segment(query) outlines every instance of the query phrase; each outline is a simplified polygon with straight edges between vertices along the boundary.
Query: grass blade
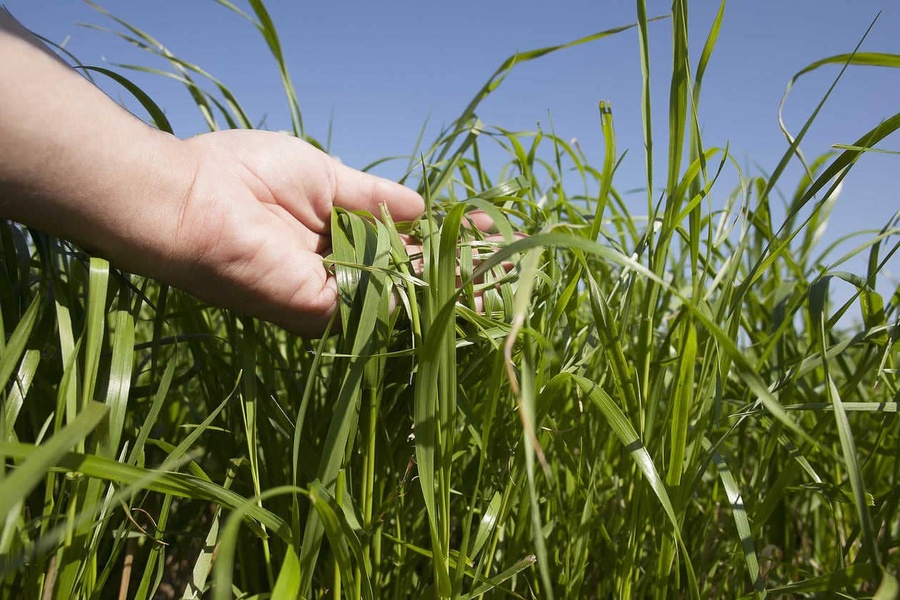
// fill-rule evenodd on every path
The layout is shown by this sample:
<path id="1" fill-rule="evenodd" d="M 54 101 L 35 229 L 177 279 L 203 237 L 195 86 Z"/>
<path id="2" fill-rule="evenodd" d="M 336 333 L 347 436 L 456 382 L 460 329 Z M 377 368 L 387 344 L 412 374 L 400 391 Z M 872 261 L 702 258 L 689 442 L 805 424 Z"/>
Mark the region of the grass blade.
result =
<path id="1" fill-rule="evenodd" d="M 38 484 L 45 476 L 48 470 L 59 462 L 71 448 L 79 444 L 96 428 L 107 414 L 108 410 L 104 405 L 92 402 L 87 404 L 74 420 L 43 444 L 35 448 L 21 464 L 5 480 L 0 492 L 0 519 L 7 523 L 10 514 Z M 3 444 L 2 454 L 15 458 L 16 454 L 10 451 L 9 445 Z"/>

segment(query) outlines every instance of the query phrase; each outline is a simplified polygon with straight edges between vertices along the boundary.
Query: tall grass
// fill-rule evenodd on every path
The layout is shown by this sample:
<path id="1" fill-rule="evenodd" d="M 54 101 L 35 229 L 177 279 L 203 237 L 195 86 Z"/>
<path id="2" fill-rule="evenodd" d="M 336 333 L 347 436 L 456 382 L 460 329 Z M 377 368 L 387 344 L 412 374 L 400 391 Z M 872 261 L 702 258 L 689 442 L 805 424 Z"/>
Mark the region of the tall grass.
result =
<path id="1" fill-rule="evenodd" d="M 742 172 L 726 150 L 701 138 L 700 85 L 718 36 L 724 2 L 695 63 L 690 62 L 687 2 L 674 0 L 669 20 L 674 50 L 669 109 L 666 139 L 651 125 L 647 11 L 638 0 L 635 23 L 560 46 L 516 54 L 503 64 L 439 138 L 412 151 L 406 181 L 427 197 L 428 214 L 415 224 L 340 210 L 333 215 L 333 262 L 340 288 L 343 332 L 314 342 L 210 306 L 157 282 L 122 273 L 62 241 L 2 223 L 0 398 L 0 589 L 3 597 L 179 597 L 520 598 L 804 596 L 830 592 L 850 597 L 896 598 L 900 511 L 900 423 L 897 418 L 899 291 L 882 297 L 880 269 L 898 251 L 898 219 L 884 225 L 850 253 L 869 257 L 866 272 L 850 274 L 819 237 L 844 179 L 863 154 L 900 126 L 898 113 L 833 155 L 806 162 L 798 149 L 810 122 L 788 138 L 790 146 L 769 177 Z M 601 101 L 597 115 L 606 153 L 595 167 L 578 147 L 552 131 L 512 132 L 477 120 L 478 106 L 518 63 L 633 29 L 642 58 L 648 212 L 632 215 L 613 181 L 618 163 L 613 107 Z M 229 88 L 137 28 L 112 17 L 117 35 L 169 61 L 171 76 L 186 85 L 209 128 L 251 126 Z M 272 20 L 260 0 L 244 15 L 263 34 L 283 76 L 296 135 L 304 135 L 300 111 Z M 817 62 L 800 71 L 860 64 L 896 67 L 900 56 L 856 52 Z M 493 217 L 500 235 L 490 238 L 466 225 L 466 214 L 478 208 Z M 502 147 L 510 159 L 497 173 L 487 171 L 480 157 L 488 146 Z M 794 187 L 780 177 L 791 160 L 803 160 L 806 176 Z M 653 180 L 655 145 L 668 146 L 664 183 Z M 399 233 L 412 233 L 424 242 L 421 256 L 408 256 Z M 137 96 L 160 128 L 168 128 L 161 109 L 140 92 Z M 837 283 L 854 291 L 845 303 L 836 303 L 830 289 Z M 787 218 L 776 223 L 778 194 L 788 194 Z M 733 190 L 715 185 L 724 171 L 740 182 Z"/>

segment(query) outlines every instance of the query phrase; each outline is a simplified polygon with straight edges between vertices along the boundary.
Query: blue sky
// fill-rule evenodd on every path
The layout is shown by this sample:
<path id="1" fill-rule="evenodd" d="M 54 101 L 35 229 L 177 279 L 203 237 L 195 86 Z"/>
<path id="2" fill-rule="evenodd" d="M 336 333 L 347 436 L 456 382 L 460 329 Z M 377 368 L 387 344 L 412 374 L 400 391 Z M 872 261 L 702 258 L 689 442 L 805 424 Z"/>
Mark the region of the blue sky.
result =
<path id="1" fill-rule="evenodd" d="M 564 42 L 635 20 L 634 2 L 585 0 L 556 2 L 464 0 L 453 2 L 302 2 L 270 0 L 267 5 L 279 29 L 310 135 L 324 139 L 333 118 L 332 152 L 356 168 L 384 156 L 410 153 L 423 124 L 429 119 L 427 139 L 455 117 L 505 57 L 515 52 Z M 705 80 L 699 112 L 706 146 L 728 146 L 749 174 L 773 169 L 787 145 L 777 125 L 777 107 L 789 78 L 814 59 L 851 51 L 878 12 L 883 12 L 861 50 L 900 53 L 900 3 L 874 0 L 734 0 L 727 6 L 719 42 Z M 556 132 L 564 138 L 577 138 L 594 163 L 603 160 L 597 105 L 601 99 L 612 102 L 619 151 L 629 150 L 616 183 L 621 191 L 644 184 L 640 107 L 640 70 L 636 31 L 578 47 L 520 66 L 478 112 L 483 122 L 514 130 L 547 127 L 549 113 Z M 247 23 L 210 0 L 104 0 L 103 7 L 157 37 L 175 53 L 216 75 L 235 92 L 253 118 L 274 129 L 290 127 L 278 74 L 261 38 Z M 900 109 L 900 70 L 854 68 L 847 72 L 802 146 L 808 158 L 827 151 L 832 143 L 848 143 Z M 121 63 L 164 66 L 109 34 L 81 27 L 77 23 L 111 25 L 109 20 L 78 0 L 7 0 L 8 9 L 30 28 L 55 41 L 62 42 L 86 64 Z M 863 229 L 880 228 L 900 206 L 900 156 L 870 154 L 851 172 L 833 216 L 828 237 Z M 657 145 L 665 149 L 671 25 L 665 20 L 650 25 L 651 65 Z M 129 75 L 164 107 L 179 136 L 201 133 L 204 125 L 186 92 L 177 83 L 145 75 Z M 802 78 L 788 101 L 785 114 L 789 128 L 796 132 L 838 72 L 834 66 Z M 719 3 L 698 1 L 691 3 L 691 45 L 695 56 L 699 53 Z M 647 0 L 649 15 L 667 14 L 669 3 Z M 794 168 L 786 177 L 783 191 L 789 196 L 800 171 Z M 880 146 L 900 151 L 900 136 L 894 134 Z M 712 203 L 720 207 L 730 188 L 722 185 Z M 634 194 L 635 211 L 644 212 L 645 194 Z M 399 164 L 380 173 L 396 177 L 401 173 Z"/>

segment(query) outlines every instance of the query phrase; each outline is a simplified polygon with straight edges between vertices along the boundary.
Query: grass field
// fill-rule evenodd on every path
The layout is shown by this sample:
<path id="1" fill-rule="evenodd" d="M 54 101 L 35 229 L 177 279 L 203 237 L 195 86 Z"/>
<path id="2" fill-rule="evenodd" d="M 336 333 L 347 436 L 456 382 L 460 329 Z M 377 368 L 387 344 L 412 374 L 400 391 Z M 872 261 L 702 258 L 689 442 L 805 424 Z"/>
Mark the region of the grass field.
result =
<path id="1" fill-rule="evenodd" d="M 417 223 L 393 223 L 388 215 L 334 213 L 332 263 L 340 282 L 344 333 L 311 341 L 207 305 L 157 282 L 122 273 L 67 243 L 5 222 L 0 225 L 3 260 L 0 272 L 0 596 L 5 598 L 298 597 L 397 598 L 582 598 L 897 597 L 900 556 L 900 421 L 898 417 L 900 288 L 888 298 L 880 271 L 899 249 L 900 220 L 885 223 L 852 251 L 869 266 L 854 274 L 820 236 L 843 180 L 868 150 L 900 126 L 899 113 L 832 154 L 808 161 L 797 149 L 817 109 L 767 177 L 742 172 L 725 148 L 704 145 L 697 116 L 703 74 L 716 42 L 722 12 L 706 38 L 689 42 L 703 50 L 697 63 L 689 61 L 686 0 L 674 0 L 669 18 L 675 54 L 668 115 L 650 115 L 646 9 L 638 0 L 635 22 L 644 71 L 645 145 L 668 148 L 666 165 L 654 165 L 647 151 L 646 212 L 631 215 L 617 189 L 614 114 L 605 102 L 597 109 L 606 153 L 596 165 L 553 131 L 513 132 L 477 120 L 478 106 L 514 67 L 563 47 L 524 52 L 505 62 L 440 137 L 411 150 L 405 182 L 428 199 L 428 214 Z M 251 120 L 227 88 L 128 23 L 112 21 L 118 34 L 169 60 L 171 75 L 185 84 L 209 126 L 250 127 Z M 301 114 L 273 24 L 261 2 L 253 0 L 247 18 L 258 27 L 279 63 L 297 136 L 303 134 Z M 825 67 L 836 75 L 857 65 L 899 66 L 900 56 L 847 52 L 798 73 Z M 162 110 L 129 82 L 127 70 L 114 76 L 137 96 L 158 128 L 169 128 Z M 485 210 L 498 226 L 493 240 L 465 225 L 466 212 Z M 501 147 L 509 156 L 504 168 L 489 173 L 480 157 L 487 147 Z M 408 256 L 397 233 L 413 233 L 423 241 L 422 256 Z M 780 179 L 789 162 L 800 160 L 807 175 L 797 183 Z M 845 303 L 832 299 L 836 280 L 856 290 Z M 651 120 L 668 119 L 668 137 L 654 140 Z M 625 27 L 572 42 L 597 44 Z M 719 177 L 740 182 L 724 189 Z"/>

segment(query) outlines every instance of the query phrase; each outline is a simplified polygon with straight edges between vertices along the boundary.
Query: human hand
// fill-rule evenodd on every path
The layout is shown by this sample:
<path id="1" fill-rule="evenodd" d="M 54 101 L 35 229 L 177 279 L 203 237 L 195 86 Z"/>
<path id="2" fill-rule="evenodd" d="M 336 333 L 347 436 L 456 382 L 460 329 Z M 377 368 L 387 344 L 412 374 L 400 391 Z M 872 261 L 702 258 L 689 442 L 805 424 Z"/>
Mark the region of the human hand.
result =
<path id="1" fill-rule="evenodd" d="M 160 242 L 169 246 L 168 259 L 155 275 L 205 301 L 270 321 L 298 334 L 310 336 L 321 334 L 337 305 L 338 295 L 335 279 L 324 266 L 322 257 L 329 252 L 332 207 L 369 211 L 377 215 L 379 204 L 385 204 L 395 221 L 415 220 L 424 212 L 424 202 L 418 194 L 402 185 L 351 169 L 299 139 L 280 133 L 240 130 L 209 133 L 182 142 L 193 163 L 193 183 L 170 223 L 171 232 L 160 232 Z"/>
<path id="2" fill-rule="evenodd" d="M 170 283 L 212 303 L 273 322 L 301 335 L 320 335 L 337 304 L 337 287 L 321 260 L 330 247 L 331 214 L 334 206 L 380 213 L 379 204 L 384 203 L 396 221 L 416 219 L 424 210 L 423 198 L 404 186 L 348 168 L 301 140 L 279 133 L 242 130 L 214 132 L 183 141 L 151 128 L 128 113 L 43 48 L 40 42 L 4 11 L 0 9 L 0 75 L 17 84 L 0 87 L 0 216 L 77 242 L 109 258 L 116 266 Z"/>

